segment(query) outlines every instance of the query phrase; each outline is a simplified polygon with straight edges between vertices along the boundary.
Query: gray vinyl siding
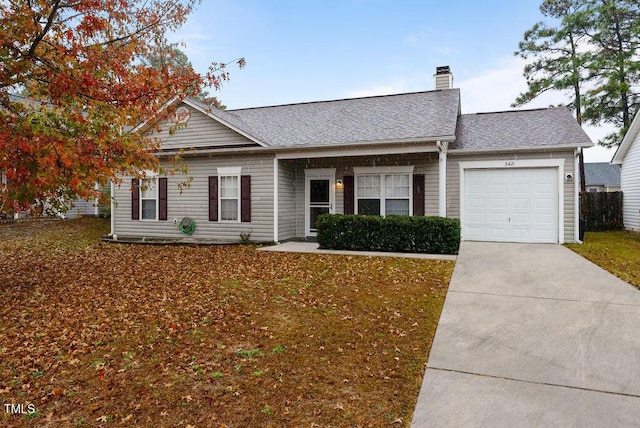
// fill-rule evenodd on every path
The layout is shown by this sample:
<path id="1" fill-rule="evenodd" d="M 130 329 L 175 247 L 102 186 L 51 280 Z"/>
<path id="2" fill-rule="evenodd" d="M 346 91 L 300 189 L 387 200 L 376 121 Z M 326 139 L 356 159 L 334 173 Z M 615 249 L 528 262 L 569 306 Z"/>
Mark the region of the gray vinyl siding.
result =
<path id="1" fill-rule="evenodd" d="M 65 213 L 65 218 L 77 218 L 83 216 L 103 216 L 106 212 L 107 204 L 100 204 L 98 199 L 85 199 L 79 198 L 74 202 L 74 206 Z M 110 191 L 110 185 L 107 185 L 99 189 L 99 192 L 108 194 Z"/>
<path id="2" fill-rule="evenodd" d="M 116 188 L 114 196 L 117 204 L 114 214 L 114 233 L 122 237 L 140 237 L 177 239 L 186 237 L 173 222 L 174 218 L 180 220 L 186 216 L 193 218 L 197 224 L 192 238 L 229 242 L 238 242 L 240 233 L 251 233 L 250 240 L 258 242 L 273 242 L 273 155 L 256 155 L 254 156 L 224 156 L 189 158 L 185 159 L 189 174 L 193 179 L 189 187 L 180 193 L 178 183 L 185 181 L 188 176 L 180 174 L 168 177 L 167 207 L 168 221 L 142 220 L 131 220 L 131 195 L 130 191 L 131 177 L 125 177 L 121 185 Z M 241 175 L 251 175 L 251 222 L 209 222 L 208 217 L 208 176 L 217 175 L 217 167 L 242 167 Z"/>
<path id="3" fill-rule="evenodd" d="M 279 160 L 278 175 L 278 240 L 288 240 L 296 237 L 296 198 L 297 184 L 295 178 L 295 171 L 292 165 Z"/>
<path id="4" fill-rule="evenodd" d="M 623 217 L 625 229 L 640 231 L 640 132 L 637 134 L 623 160 L 621 171 L 621 183 L 623 194 Z"/>
<path id="5" fill-rule="evenodd" d="M 413 173 L 420 174 L 425 174 L 425 216 L 439 216 L 439 165 L 438 154 L 428 162 L 417 165 Z"/>
<path id="6" fill-rule="evenodd" d="M 294 182 L 296 190 L 295 199 L 296 216 L 295 231 L 296 237 L 302 238 L 306 236 L 305 229 L 305 216 L 306 210 L 305 205 L 305 185 L 304 166 L 301 171 L 297 165 L 294 174 Z M 338 195 L 338 189 L 335 194 L 336 200 L 342 197 L 342 192 Z M 336 213 L 341 212 L 336 210 Z"/>
<path id="7" fill-rule="evenodd" d="M 335 179 L 342 180 L 345 175 L 353 175 L 353 167 L 390 166 L 414 166 L 414 174 L 425 174 L 425 215 L 438 215 L 438 155 L 433 153 L 352 157 L 289 160 L 280 161 L 281 165 L 286 165 L 294 172 L 295 194 L 295 216 L 296 220 L 295 229 L 295 236 L 300 238 L 306 236 L 305 229 L 305 169 L 336 168 Z M 344 213 L 344 194 L 343 189 L 335 188 L 335 212 L 339 214 Z M 279 212 L 282 216 L 282 202 Z"/>
<path id="8" fill-rule="evenodd" d="M 96 201 L 94 200 L 79 199 L 74 202 L 74 206 L 68 211 L 64 215 L 68 218 L 76 218 L 82 216 L 96 216 Z M 98 206 L 98 215 L 104 213 L 104 207 Z"/>
<path id="9" fill-rule="evenodd" d="M 449 153 L 447 167 L 447 217 L 460 218 L 460 171 L 459 162 L 468 161 L 491 161 L 493 160 L 506 161 L 540 159 L 564 159 L 564 173 L 570 173 L 574 174 L 574 155 L 573 151 L 560 152 L 556 151 L 554 152 L 538 153 L 508 153 L 461 155 Z M 574 215 L 575 211 L 574 196 L 575 195 L 573 182 L 564 181 L 563 187 L 564 191 L 564 236 L 565 242 L 570 243 L 574 242 Z"/>
<path id="10" fill-rule="evenodd" d="M 230 147 L 249 144 L 259 146 L 244 136 L 238 133 L 199 111 L 183 103 L 179 107 L 187 107 L 191 113 L 191 117 L 185 126 L 178 128 L 174 135 L 170 135 L 169 130 L 176 124 L 167 120 L 160 125 L 160 132 L 155 132 L 149 135 L 160 138 L 162 149 L 216 147 Z"/>

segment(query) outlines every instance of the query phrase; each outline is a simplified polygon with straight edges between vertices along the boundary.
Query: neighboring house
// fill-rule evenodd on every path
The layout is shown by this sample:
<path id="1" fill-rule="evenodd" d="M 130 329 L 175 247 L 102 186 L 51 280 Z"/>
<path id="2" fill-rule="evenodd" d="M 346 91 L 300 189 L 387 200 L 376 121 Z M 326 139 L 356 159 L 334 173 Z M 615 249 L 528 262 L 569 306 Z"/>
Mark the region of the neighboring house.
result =
<path id="1" fill-rule="evenodd" d="M 584 163 L 585 179 L 585 189 L 589 192 L 611 192 L 620 191 L 621 173 L 620 166 L 605 162 L 599 163 Z"/>
<path id="2" fill-rule="evenodd" d="M 88 199 L 77 198 L 74 202 L 73 207 L 70 206 L 65 213 L 58 213 L 54 215 L 63 218 L 76 218 L 82 216 L 103 216 L 108 212 L 106 204 L 100 204 L 98 199 Z M 14 94 L 9 94 L 9 98 L 11 102 L 22 103 L 33 106 L 39 106 L 43 103 L 34 99 Z M 17 219 L 31 216 L 31 210 L 24 210 L 16 213 L 12 216 Z M 7 179 L 5 173 L 0 170 L 0 189 L 7 184 Z M 103 191 L 108 191 L 108 188 L 104 188 Z M 4 213 L 0 212 L 0 216 L 5 215 Z"/>
<path id="3" fill-rule="evenodd" d="M 103 217 L 108 213 L 107 205 L 100 203 L 99 199 L 90 199 L 90 200 L 79 198 L 74 202 L 74 206 L 70 208 L 63 216 L 66 218 L 75 218 L 83 216 Z"/>
<path id="4" fill-rule="evenodd" d="M 180 193 L 177 184 L 186 178 L 179 174 L 148 179 L 143 183 L 130 177 L 113 189 L 112 233 L 121 238 L 184 239 L 177 224 L 184 216 L 194 219 L 196 227 L 192 238 L 220 242 L 237 242 L 242 234 L 250 234 L 251 241 L 282 241 L 316 236 L 315 219 L 322 213 L 447 216 L 461 219 L 463 240 L 554 243 L 577 242 L 578 167 L 577 158 L 580 150 L 593 144 L 566 108 L 561 108 L 469 114 L 461 114 L 459 89 L 451 89 L 452 77 L 448 67 L 439 67 L 434 77 L 437 90 L 422 92 L 221 111 L 191 100 L 171 101 L 178 107 L 175 118 L 187 125 L 174 134 L 168 132 L 171 123 L 144 125 L 138 130 L 162 138 L 161 151 L 167 157 L 184 150 L 183 159 L 193 180 L 189 188 Z"/>
<path id="5" fill-rule="evenodd" d="M 56 210 L 54 210 L 54 214 L 49 214 L 49 215 L 65 219 L 70 218 L 77 218 L 83 216 L 88 216 L 101 217 L 106 215 L 108 211 L 106 204 L 100 204 L 99 199 L 88 199 L 78 198 L 74 201 L 73 206 L 68 206 L 67 211 L 63 213 Z M 21 210 L 14 213 L 12 218 L 17 219 L 29 217 L 32 215 L 31 210 Z M 7 184 L 7 179 L 4 172 L 0 171 L 0 189 Z M 0 218 L 7 218 L 8 214 L 0 208 Z M 103 191 L 109 191 L 109 188 L 104 188 Z"/>
<path id="6" fill-rule="evenodd" d="M 640 231 L 640 113 L 637 113 L 626 134 L 616 152 L 612 160 L 613 165 L 620 165 L 621 171 L 621 188 L 623 192 L 623 215 L 624 227 L 631 230 Z"/>

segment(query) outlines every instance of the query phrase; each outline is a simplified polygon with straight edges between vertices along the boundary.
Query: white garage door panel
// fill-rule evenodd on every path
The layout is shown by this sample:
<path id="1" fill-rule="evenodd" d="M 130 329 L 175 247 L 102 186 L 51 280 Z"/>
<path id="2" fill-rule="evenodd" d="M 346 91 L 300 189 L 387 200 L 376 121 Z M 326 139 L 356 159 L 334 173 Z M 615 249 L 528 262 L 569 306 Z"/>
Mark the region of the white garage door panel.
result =
<path id="1" fill-rule="evenodd" d="M 499 241 L 504 242 L 521 242 L 554 243 L 558 242 L 558 168 L 515 168 L 513 169 L 489 169 L 465 170 L 465 215 L 463 227 L 463 235 L 466 240 Z"/>

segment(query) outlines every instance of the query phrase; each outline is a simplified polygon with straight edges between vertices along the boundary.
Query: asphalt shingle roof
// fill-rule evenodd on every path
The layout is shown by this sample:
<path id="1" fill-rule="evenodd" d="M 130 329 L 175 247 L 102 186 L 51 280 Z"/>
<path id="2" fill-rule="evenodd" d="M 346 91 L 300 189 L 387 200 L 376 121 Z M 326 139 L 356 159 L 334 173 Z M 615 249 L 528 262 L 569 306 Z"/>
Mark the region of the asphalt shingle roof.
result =
<path id="1" fill-rule="evenodd" d="M 592 142 L 573 117 L 569 109 L 563 107 L 531 110 L 518 110 L 502 112 L 488 113 L 464 114 L 460 116 L 456 134 L 456 142 L 451 145 L 449 149 L 461 149 L 470 150 L 491 149 L 526 148 L 562 146 L 592 146 Z"/>
<path id="2" fill-rule="evenodd" d="M 620 186 L 621 182 L 621 170 L 619 165 L 614 165 L 606 162 L 604 163 L 584 163 L 585 181 L 585 185 L 598 185 L 610 187 L 616 186 Z"/>
<path id="3" fill-rule="evenodd" d="M 231 110 L 213 113 L 226 115 L 220 117 L 231 123 L 235 120 L 238 127 L 269 145 L 276 147 L 347 144 L 351 143 L 414 140 L 434 141 L 441 137 L 454 137 L 459 109 L 460 95 L 458 89 L 443 90 L 317 102 Z"/>

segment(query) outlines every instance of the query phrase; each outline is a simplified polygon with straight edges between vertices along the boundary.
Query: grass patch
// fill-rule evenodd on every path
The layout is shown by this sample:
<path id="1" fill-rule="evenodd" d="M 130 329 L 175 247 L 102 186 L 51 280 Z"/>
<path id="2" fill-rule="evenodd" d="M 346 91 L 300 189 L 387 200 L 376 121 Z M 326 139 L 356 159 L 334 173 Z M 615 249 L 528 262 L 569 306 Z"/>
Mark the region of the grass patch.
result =
<path id="1" fill-rule="evenodd" d="M 640 289 L 640 233 L 628 231 L 608 231 L 606 232 L 586 232 L 584 244 L 566 244 L 567 247 L 606 270 Z"/>
<path id="2" fill-rule="evenodd" d="M 4 299 L 0 309 L 0 390 L 4 403 L 36 402 L 39 415 L 46 415 L 48 426 L 93 426 L 96 422 L 124 426 L 143 426 L 154 420 L 161 426 L 365 426 L 409 426 L 454 263 L 449 261 L 259 252 L 249 246 L 142 246 L 99 243 L 99 237 L 107 232 L 110 223 L 97 219 L 0 224 L 0 292 Z M 44 420 L 42 416 L 29 423 L 21 417 L 0 413 L 1 426 L 19 426 Z"/>

